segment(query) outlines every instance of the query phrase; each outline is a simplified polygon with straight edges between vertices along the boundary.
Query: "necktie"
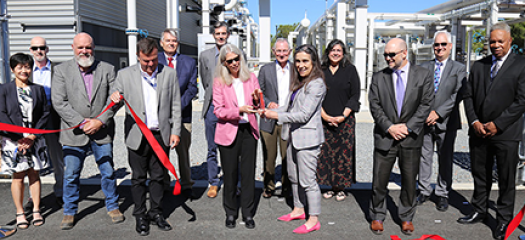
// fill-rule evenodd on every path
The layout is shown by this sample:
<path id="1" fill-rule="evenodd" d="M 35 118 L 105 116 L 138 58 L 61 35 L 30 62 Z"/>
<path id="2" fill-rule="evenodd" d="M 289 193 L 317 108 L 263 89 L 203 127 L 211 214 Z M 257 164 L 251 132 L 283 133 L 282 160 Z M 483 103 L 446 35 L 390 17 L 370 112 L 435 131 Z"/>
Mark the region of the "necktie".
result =
<path id="1" fill-rule="evenodd" d="M 405 96 L 405 90 L 404 81 L 401 75 L 402 71 L 400 70 L 399 70 L 395 72 L 397 76 L 396 87 L 396 100 L 398 112 L 398 116 L 400 116 L 402 108 L 404 96 Z"/>
<path id="2" fill-rule="evenodd" d="M 493 62 L 491 70 L 491 80 L 493 80 L 496 76 L 499 70 L 499 66 L 498 61 L 496 58 L 494 61 L 493 59 Z"/>
<path id="3" fill-rule="evenodd" d="M 436 62 L 436 65 L 434 77 L 434 81 L 435 93 L 437 93 L 440 82 L 441 68 L 442 65 L 444 65 L 440 62 Z"/>
<path id="4" fill-rule="evenodd" d="M 168 57 L 168 66 L 172 68 L 174 68 L 173 61 L 172 63 L 173 58 L 172 57 Z"/>

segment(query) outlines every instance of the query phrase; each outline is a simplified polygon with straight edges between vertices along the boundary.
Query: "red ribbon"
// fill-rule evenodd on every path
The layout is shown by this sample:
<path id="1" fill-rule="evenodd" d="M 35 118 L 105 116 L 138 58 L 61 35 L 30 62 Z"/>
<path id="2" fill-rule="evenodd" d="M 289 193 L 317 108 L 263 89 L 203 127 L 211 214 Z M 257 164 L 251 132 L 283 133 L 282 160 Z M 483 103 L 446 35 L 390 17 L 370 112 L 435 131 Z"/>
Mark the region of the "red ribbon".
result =
<path id="1" fill-rule="evenodd" d="M 519 225 L 525 214 L 525 204 L 520 211 L 512 220 L 509 224 L 506 231 L 505 238 L 503 239 L 507 240 Z"/>
<path id="2" fill-rule="evenodd" d="M 412 240 L 447 240 L 442 237 L 438 235 L 424 235 L 419 238 Z M 396 235 L 392 235 L 390 236 L 391 240 L 401 240 L 401 238 Z"/>
<path id="3" fill-rule="evenodd" d="M 260 104 L 259 105 L 262 110 L 266 109 L 265 108 L 265 104 L 263 94 L 261 90 L 259 93 Z"/>
<path id="4" fill-rule="evenodd" d="M 173 192 L 174 195 L 179 195 L 181 192 L 181 187 L 177 173 L 176 174 L 175 169 L 169 160 L 169 158 L 163 149 L 155 138 L 150 130 L 143 121 L 139 118 L 126 100 L 125 100 L 121 94 L 121 99 L 123 100 L 133 116 L 134 119 L 149 143 L 158 157 L 161 162 L 164 166 L 166 168 L 175 176 L 176 180 Z"/>
<path id="5" fill-rule="evenodd" d="M 158 142 L 154 137 L 152 133 L 147 127 L 145 123 L 139 118 L 126 100 L 125 100 L 121 94 L 121 98 L 129 109 L 132 114 L 134 119 L 139 127 L 161 162 L 164 166 L 167 169 L 175 176 L 176 180 L 175 186 L 173 192 L 174 195 L 179 195 L 181 192 L 181 187 L 179 181 L 179 179 L 174 167 L 169 160 L 169 158 L 166 154 L 163 149 Z M 18 133 L 41 134 L 55 133 L 76 128 L 83 124 L 83 122 L 75 126 L 65 129 L 49 130 L 30 128 L 23 127 L 4 123 L 0 123 L 0 131 L 4 131 Z M 100 114 L 94 118 L 97 118 L 115 105 L 112 101 Z"/>

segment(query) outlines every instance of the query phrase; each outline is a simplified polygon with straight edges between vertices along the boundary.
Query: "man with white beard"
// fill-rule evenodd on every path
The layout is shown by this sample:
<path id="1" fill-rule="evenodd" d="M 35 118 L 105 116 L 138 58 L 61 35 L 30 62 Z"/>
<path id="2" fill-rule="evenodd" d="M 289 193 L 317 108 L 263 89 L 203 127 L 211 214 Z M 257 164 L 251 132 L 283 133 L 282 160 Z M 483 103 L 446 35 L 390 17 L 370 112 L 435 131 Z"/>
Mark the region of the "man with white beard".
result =
<path id="1" fill-rule="evenodd" d="M 59 140 L 63 147 L 63 152 L 65 167 L 63 188 L 64 216 L 60 226 L 62 230 L 70 230 L 74 225 L 78 208 L 80 181 L 79 176 L 87 153 L 92 151 L 101 174 L 101 187 L 106 198 L 105 202 L 108 213 L 113 223 L 119 223 L 124 221 L 124 216 L 119 210 L 117 189 L 113 166 L 112 142 L 114 135 L 114 123 L 113 119 L 114 113 L 112 109 L 98 116 L 103 111 L 109 100 L 110 93 L 115 79 L 115 67 L 102 61 L 95 60 L 94 53 L 95 44 L 91 36 L 86 33 L 79 33 L 74 37 L 72 46 L 74 53 L 74 59 L 65 62 L 57 66 L 53 70 L 51 93 L 52 104 L 61 119 L 61 129 L 79 126 L 71 130 L 61 132 Z"/>

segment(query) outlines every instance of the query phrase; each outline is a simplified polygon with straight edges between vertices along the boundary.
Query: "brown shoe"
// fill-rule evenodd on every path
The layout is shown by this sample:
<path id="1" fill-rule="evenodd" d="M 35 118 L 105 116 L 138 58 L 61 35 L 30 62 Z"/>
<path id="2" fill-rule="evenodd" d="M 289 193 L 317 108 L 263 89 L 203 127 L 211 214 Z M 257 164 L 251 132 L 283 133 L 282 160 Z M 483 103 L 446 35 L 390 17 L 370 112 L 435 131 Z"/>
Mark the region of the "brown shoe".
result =
<path id="1" fill-rule="evenodd" d="M 215 198 L 217 196 L 218 186 L 210 186 L 208 192 L 207 191 L 207 196 L 210 198 Z"/>
<path id="2" fill-rule="evenodd" d="M 107 214 L 110 216 L 113 223 L 116 224 L 123 222 L 125 219 L 124 215 L 118 210 L 120 209 L 114 209 L 116 210 L 109 211 Z"/>
<path id="3" fill-rule="evenodd" d="M 406 235 L 412 235 L 412 234 L 414 231 L 414 227 L 411 221 L 403 221 L 402 224 L 402 232 Z"/>
<path id="4" fill-rule="evenodd" d="M 61 223 L 60 228 L 63 230 L 68 230 L 73 228 L 74 224 L 74 215 L 64 215 L 63 219 Z"/>
<path id="5" fill-rule="evenodd" d="M 379 220 L 373 220 L 371 223 L 370 228 L 373 233 L 377 235 L 381 235 L 382 234 L 384 230 L 383 225 L 383 221 Z"/>

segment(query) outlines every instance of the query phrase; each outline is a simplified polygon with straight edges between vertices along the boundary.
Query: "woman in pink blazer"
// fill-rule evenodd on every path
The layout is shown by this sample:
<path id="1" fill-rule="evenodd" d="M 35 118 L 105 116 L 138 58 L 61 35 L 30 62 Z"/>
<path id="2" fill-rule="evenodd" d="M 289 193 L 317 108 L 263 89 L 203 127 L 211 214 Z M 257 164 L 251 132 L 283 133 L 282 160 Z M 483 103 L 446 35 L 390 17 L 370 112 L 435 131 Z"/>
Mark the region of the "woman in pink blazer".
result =
<path id="1" fill-rule="evenodd" d="M 227 44 L 221 47 L 219 58 L 219 62 L 216 67 L 213 88 L 213 103 L 215 107 L 214 112 L 218 119 L 215 135 L 215 140 L 220 150 L 224 184 L 223 197 L 223 204 L 226 214 L 226 227 L 234 229 L 238 215 L 238 207 L 236 194 L 239 171 L 241 178 L 241 205 L 243 220 L 247 228 L 252 229 L 256 226 L 253 217 L 254 213 L 255 169 L 257 142 L 259 135 L 258 125 L 254 108 L 259 104 L 258 98 L 260 90 L 258 81 L 254 74 L 250 73 L 241 51 L 235 45 Z"/>

